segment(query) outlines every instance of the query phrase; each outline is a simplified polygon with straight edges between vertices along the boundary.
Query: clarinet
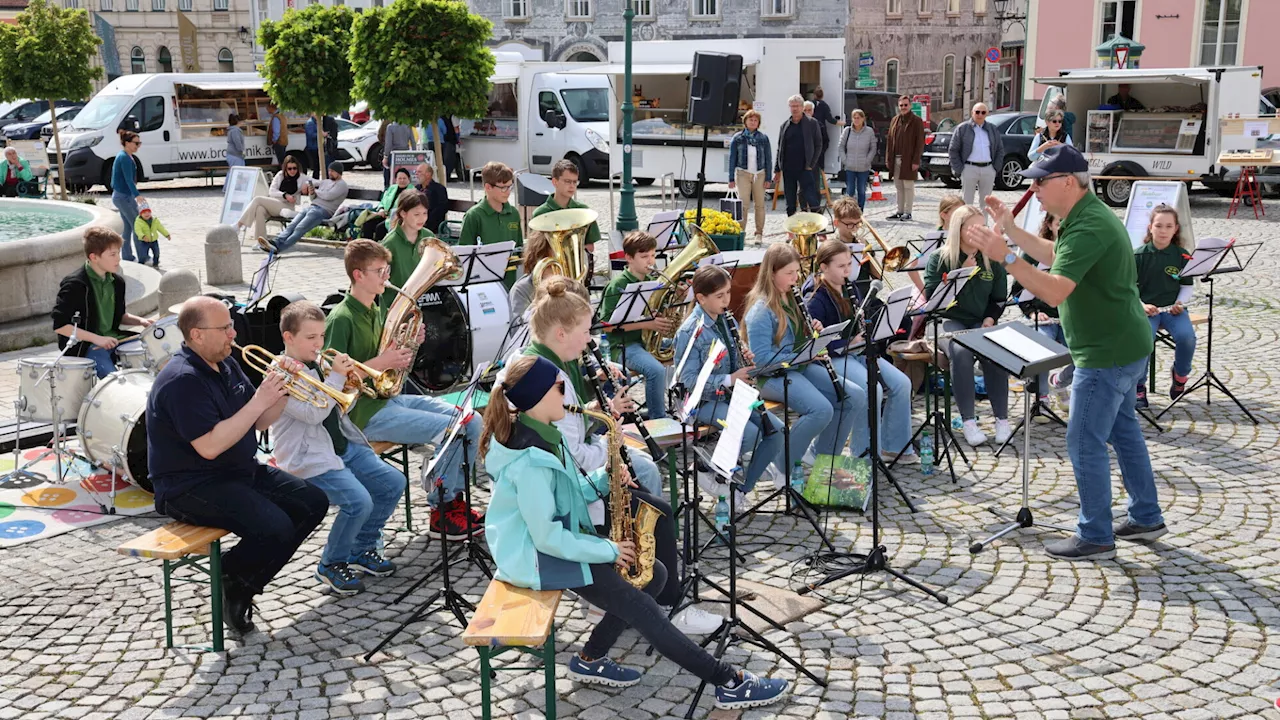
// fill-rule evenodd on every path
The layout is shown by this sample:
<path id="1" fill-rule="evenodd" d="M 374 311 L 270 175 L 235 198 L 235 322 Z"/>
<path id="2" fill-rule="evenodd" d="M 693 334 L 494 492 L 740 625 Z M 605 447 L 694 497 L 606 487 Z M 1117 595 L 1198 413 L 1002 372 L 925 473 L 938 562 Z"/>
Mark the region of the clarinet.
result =
<path id="1" fill-rule="evenodd" d="M 741 345 L 741 338 L 739 326 L 731 310 L 725 310 L 724 315 L 731 337 L 729 341 L 733 346 L 739 367 L 747 367 L 755 365 L 747 361 Z M 767 422 L 767 415 L 764 409 L 760 407 L 760 417 L 763 434 L 767 436 L 777 431 Z"/>
<path id="2" fill-rule="evenodd" d="M 826 354 L 818 356 L 814 359 L 825 368 L 830 378 L 837 401 L 843 403 L 846 399 L 843 385 L 838 377 L 830 358 Z M 791 294 L 801 316 L 801 320 L 804 325 L 804 330 L 816 337 L 817 333 L 812 332 L 813 321 L 806 307 L 802 301 L 799 288 L 792 285 Z"/>
<path id="3" fill-rule="evenodd" d="M 586 381 L 591 387 L 602 412 L 609 413 L 608 398 L 593 373 L 589 371 L 590 356 L 585 349 L 582 357 L 584 370 L 583 375 Z M 621 449 L 621 457 L 633 480 L 637 477 L 628 449 L 624 443 Z"/>
<path id="4" fill-rule="evenodd" d="M 634 425 L 637 429 L 652 459 L 659 465 L 666 460 L 665 454 L 657 443 L 652 437 L 647 428 L 634 412 L 623 414 L 623 420 Z M 592 356 L 604 378 L 602 390 L 607 396 L 612 397 L 616 395 L 618 390 L 608 370 L 608 366 L 605 361 L 595 340 L 590 339 L 587 347 L 590 357 L 584 354 L 584 358 L 590 360 Z"/>

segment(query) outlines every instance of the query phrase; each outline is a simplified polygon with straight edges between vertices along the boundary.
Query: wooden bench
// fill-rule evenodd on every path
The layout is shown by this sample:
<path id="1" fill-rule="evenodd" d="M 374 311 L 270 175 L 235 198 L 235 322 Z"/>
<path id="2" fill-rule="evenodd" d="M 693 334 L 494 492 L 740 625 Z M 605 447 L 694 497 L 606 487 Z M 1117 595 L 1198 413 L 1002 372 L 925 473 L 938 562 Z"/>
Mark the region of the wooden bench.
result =
<path id="1" fill-rule="evenodd" d="M 476 647 L 480 657 L 482 720 L 491 720 L 491 684 L 497 672 L 490 662 L 502 653 L 512 649 L 541 658 L 545 682 L 545 717 L 550 720 L 556 719 L 555 658 L 555 617 L 562 595 L 562 591 L 538 591 L 515 587 L 497 579 L 491 580 L 462 637 L 464 644 Z M 537 670 L 537 667 L 506 667 L 501 670 Z"/>
<path id="2" fill-rule="evenodd" d="M 179 647 L 218 652 L 224 651 L 223 618 L 223 594 L 220 539 L 229 533 L 225 530 L 174 522 L 145 534 L 118 547 L 116 552 L 127 556 L 159 559 L 163 561 L 164 606 L 167 649 L 175 647 L 173 641 L 172 582 L 187 582 L 210 585 L 211 602 L 212 646 L 184 645 Z M 183 567 L 191 567 L 207 576 L 207 580 L 196 577 L 175 577 L 174 572 Z"/>
<path id="3" fill-rule="evenodd" d="M 405 525 L 403 529 L 411 533 L 413 532 L 411 503 L 408 446 L 389 442 L 370 442 L 371 449 L 383 460 L 400 470 L 405 478 L 404 504 L 405 510 Z"/>

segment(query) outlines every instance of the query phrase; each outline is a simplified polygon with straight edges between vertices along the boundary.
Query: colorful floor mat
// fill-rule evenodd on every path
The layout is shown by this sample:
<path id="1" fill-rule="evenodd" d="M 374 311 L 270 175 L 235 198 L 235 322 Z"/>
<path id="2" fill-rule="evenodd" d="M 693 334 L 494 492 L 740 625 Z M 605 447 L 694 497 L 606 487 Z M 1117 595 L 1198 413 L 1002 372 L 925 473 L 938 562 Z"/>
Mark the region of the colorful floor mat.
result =
<path id="1" fill-rule="evenodd" d="M 121 479 L 116 480 L 115 515 L 103 514 L 98 501 L 110 505 L 111 475 L 103 473 L 82 459 L 64 459 L 65 485 L 26 478 L 7 481 L 0 485 L 0 547 L 9 547 L 59 535 L 81 527 L 104 524 L 122 516 L 138 515 L 153 511 L 153 496 Z M 54 457 L 50 456 L 33 465 L 30 469 L 49 478 L 56 478 Z M 0 457 L 0 474 L 9 472 L 15 466 L 12 453 Z M 22 458 L 23 463 L 40 456 L 42 448 L 24 451 Z M 97 499 L 90 491 L 96 491 Z"/>

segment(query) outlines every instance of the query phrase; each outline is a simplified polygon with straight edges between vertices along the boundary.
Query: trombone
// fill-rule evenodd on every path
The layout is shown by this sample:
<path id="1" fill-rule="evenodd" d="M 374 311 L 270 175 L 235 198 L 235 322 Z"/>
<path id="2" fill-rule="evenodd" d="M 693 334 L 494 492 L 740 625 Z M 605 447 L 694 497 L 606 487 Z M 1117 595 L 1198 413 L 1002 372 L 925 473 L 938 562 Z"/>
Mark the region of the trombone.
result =
<path id="1" fill-rule="evenodd" d="M 872 277 L 883 281 L 892 289 L 892 284 L 885 276 L 885 272 L 895 272 L 906 266 L 909 260 L 909 250 L 904 246 L 890 248 L 870 223 L 864 218 L 859 225 L 859 231 L 865 228 L 866 232 L 885 254 L 883 260 L 878 260 L 874 255 L 869 243 L 862 243 L 865 245 L 863 262 L 869 265 Z"/>
<path id="2" fill-rule="evenodd" d="M 349 393 L 337 390 L 305 373 L 287 371 L 278 364 L 280 357 L 257 345 L 241 346 L 233 343 L 233 347 L 240 351 L 244 363 L 264 376 L 274 372 L 282 374 L 285 378 L 285 386 L 290 396 L 299 401 L 321 409 L 327 407 L 329 398 L 333 400 L 345 415 L 358 399 L 358 394 L 354 392 Z"/>
<path id="3" fill-rule="evenodd" d="M 348 377 L 343 389 L 349 392 L 357 391 L 367 397 L 378 397 L 378 392 L 372 387 L 364 382 L 364 378 L 352 372 Z M 374 386 L 382 386 L 384 373 L 352 359 L 351 360 L 357 371 L 373 382 Z M 318 359 L 322 375 L 328 375 L 332 370 L 333 362 L 339 353 L 333 348 L 328 348 L 321 352 Z"/>

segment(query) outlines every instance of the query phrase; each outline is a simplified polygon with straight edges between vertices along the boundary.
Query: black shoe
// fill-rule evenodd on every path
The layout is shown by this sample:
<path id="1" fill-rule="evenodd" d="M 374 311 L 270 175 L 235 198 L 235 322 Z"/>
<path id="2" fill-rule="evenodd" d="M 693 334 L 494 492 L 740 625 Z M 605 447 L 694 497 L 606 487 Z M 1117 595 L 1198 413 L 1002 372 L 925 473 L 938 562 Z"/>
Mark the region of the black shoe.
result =
<path id="1" fill-rule="evenodd" d="M 900 213 L 895 213 L 887 216 L 886 220 L 899 220 L 903 217 L 903 213 L 899 212 Z"/>
<path id="2" fill-rule="evenodd" d="M 1166 525 L 1162 522 L 1155 526 L 1145 527 L 1134 524 L 1129 518 L 1114 528 L 1114 535 L 1118 539 L 1134 542 L 1140 542 L 1145 543 L 1154 541 L 1168 532 Z"/>
<path id="3" fill-rule="evenodd" d="M 236 582 L 223 578 L 223 618 L 224 624 L 243 636 L 254 631 L 256 627 L 252 621 L 252 593 Z"/>

